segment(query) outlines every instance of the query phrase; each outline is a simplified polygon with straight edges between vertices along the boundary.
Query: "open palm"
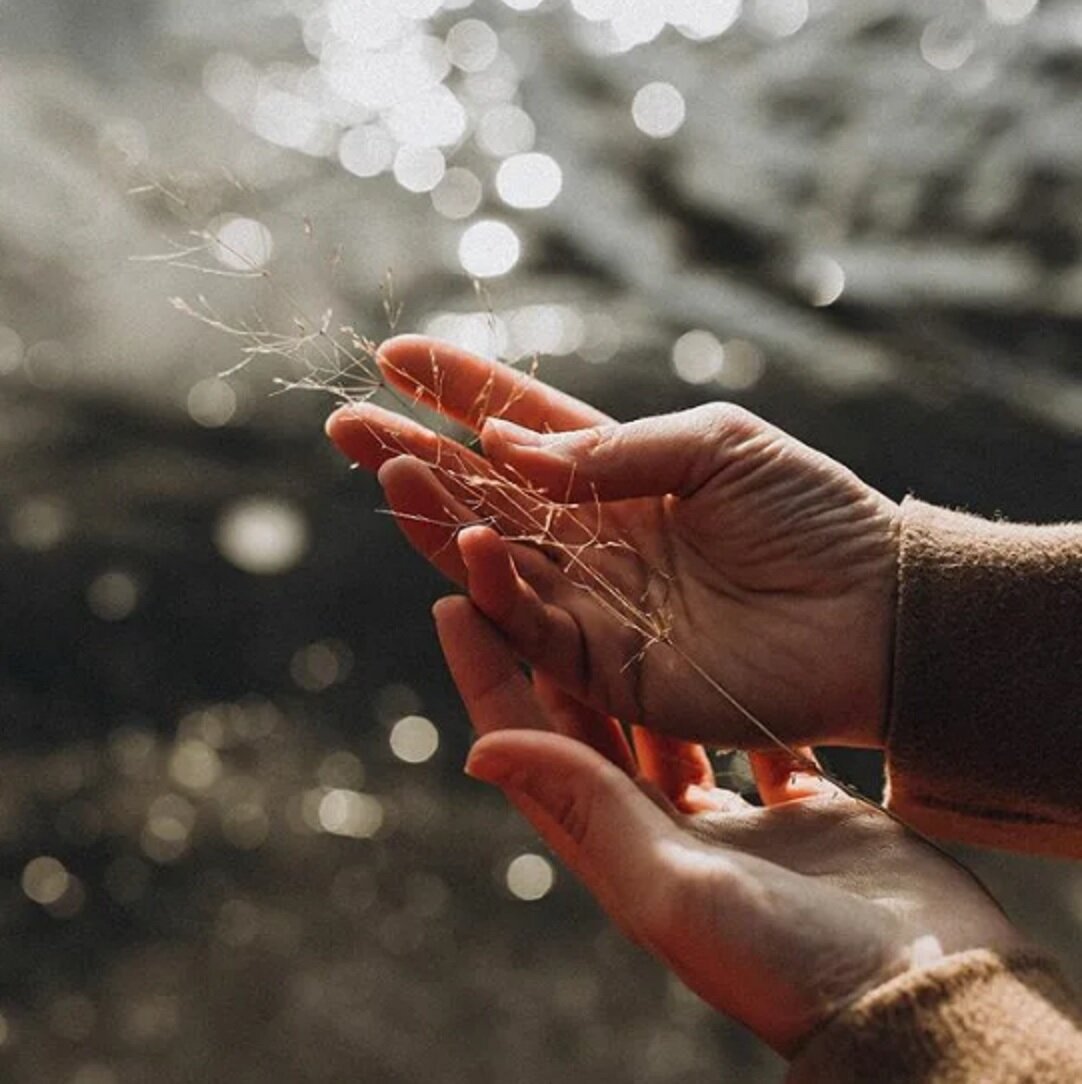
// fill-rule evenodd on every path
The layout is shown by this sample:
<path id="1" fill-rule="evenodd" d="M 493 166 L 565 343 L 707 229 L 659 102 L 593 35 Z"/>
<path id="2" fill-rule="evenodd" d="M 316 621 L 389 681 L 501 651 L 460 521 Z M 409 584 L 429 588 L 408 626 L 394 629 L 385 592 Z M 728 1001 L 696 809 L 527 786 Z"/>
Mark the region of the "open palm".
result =
<path id="1" fill-rule="evenodd" d="M 970 875 L 908 831 L 817 779 L 795 774 L 777 753 L 751 757 L 764 807 L 754 807 L 734 793 L 704 782 L 689 814 L 677 788 L 613 738 L 612 721 L 565 697 L 554 698 L 543 682 L 537 696 L 499 633 L 463 598 L 438 603 L 436 617 L 442 647 L 480 739 L 471 752 L 466 771 L 501 788 L 580 878 L 624 932 L 656 954 L 711 1006 L 740 1020 L 781 1053 L 790 1055 L 813 1031 L 867 991 L 910 971 L 974 947 L 1009 952 L 1023 942 L 992 900 Z"/>
<path id="2" fill-rule="evenodd" d="M 598 709 L 691 739 L 726 745 L 762 746 L 764 737 L 718 690 L 718 684 L 788 742 L 823 741 L 858 745 L 879 743 L 887 696 L 896 552 L 896 506 L 841 466 L 738 407 L 723 403 L 617 426 L 596 411 L 529 378 L 427 339 L 404 336 L 381 347 L 381 363 L 390 382 L 481 432 L 486 461 L 407 420 L 374 407 L 345 408 L 327 427 L 334 441 L 357 462 L 376 468 L 400 523 L 416 546 L 468 590 L 477 606 L 503 631 L 520 655 Z M 523 501 L 511 487 L 476 482 L 494 474 L 548 495 L 550 502 Z"/>

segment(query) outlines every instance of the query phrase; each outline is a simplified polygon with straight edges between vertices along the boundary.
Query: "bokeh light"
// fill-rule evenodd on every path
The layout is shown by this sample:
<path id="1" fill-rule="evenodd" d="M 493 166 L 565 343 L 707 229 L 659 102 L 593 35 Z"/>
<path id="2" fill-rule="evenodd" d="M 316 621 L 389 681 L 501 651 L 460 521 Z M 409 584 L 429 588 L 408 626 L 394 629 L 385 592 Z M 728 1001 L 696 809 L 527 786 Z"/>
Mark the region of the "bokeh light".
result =
<path id="1" fill-rule="evenodd" d="M 1023 22 L 1033 14 L 1038 5 L 1038 0 L 984 0 L 988 16 L 991 21 L 1003 25 L 1017 25 Z"/>
<path id="2" fill-rule="evenodd" d="M 404 189 L 416 193 L 432 192 L 444 177 L 446 169 L 446 161 L 441 151 L 433 147 L 403 146 L 396 152 L 393 168 L 395 178 Z"/>
<path id="3" fill-rule="evenodd" d="M 677 0 L 670 5 L 671 9 L 670 20 L 677 30 L 685 36 L 697 41 L 705 41 L 719 36 L 733 26 L 741 14 L 744 0 Z"/>
<path id="4" fill-rule="evenodd" d="M 505 883 L 511 894 L 521 900 L 529 902 L 541 899 L 551 891 L 555 882 L 555 872 L 551 863 L 543 856 L 533 853 L 524 853 L 516 857 L 508 864 L 505 874 Z"/>
<path id="5" fill-rule="evenodd" d="M 480 279 L 502 276 L 511 271 L 517 264 L 521 256 L 521 243 L 518 236 L 510 226 L 497 220 L 482 220 L 468 227 L 461 236 L 458 249 L 459 260 L 462 267 L 468 274 Z"/>
<path id="6" fill-rule="evenodd" d="M 585 322 L 575 306 L 563 304 L 542 304 L 525 306 L 504 315 L 509 334 L 508 352 L 515 357 L 536 355 L 558 357 L 575 353 L 582 345 L 585 335 Z"/>
<path id="7" fill-rule="evenodd" d="M 489 67 L 497 57 L 499 50 L 499 38 L 491 26 L 479 19 L 470 18 L 461 21 L 453 26 L 448 33 L 446 39 L 448 54 L 454 66 L 465 72 L 480 72 Z"/>
<path id="8" fill-rule="evenodd" d="M 453 344 L 469 352 L 488 357 L 499 357 L 507 353 L 510 347 L 506 322 L 499 315 L 480 312 L 465 313 L 436 313 L 423 324 L 425 334 Z"/>
<path id="9" fill-rule="evenodd" d="M 186 403 L 188 414 L 195 423 L 210 430 L 227 426 L 237 412 L 237 396 L 232 386 L 226 381 L 217 377 L 210 377 L 194 383 L 187 396 Z"/>
<path id="10" fill-rule="evenodd" d="M 35 552 L 44 552 L 58 546 L 70 532 L 73 522 L 73 515 L 67 503 L 57 497 L 47 496 L 36 496 L 26 498 L 16 503 L 9 513 L 8 530 L 13 542 L 22 549 Z"/>
<path id="11" fill-rule="evenodd" d="M 936 19 L 927 24 L 920 38 L 920 51 L 923 58 L 931 67 L 944 72 L 952 72 L 962 67 L 971 57 L 977 43 L 971 28 L 961 20 L 945 16 Z"/>
<path id="12" fill-rule="evenodd" d="M 621 327 L 618 321 L 608 312 L 595 312 L 584 313 L 583 322 L 583 338 L 578 350 L 581 357 L 590 364 L 603 364 L 612 360 L 619 352 L 623 339 Z"/>
<path id="13" fill-rule="evenodd" d="M 362 178 L 374 177 L 390 169 L 394 161 L 396 148 L 393 140 L 382 126 L 373 124 L 362 124 L 348 130 L 342 135 L 338 149 L 339 159 L 343 167 L 352 174 Z"/>
<path id="14" fill-rule="evenodd" d="M 91 611 L 102 620 L 112 622 L 122 621 L 133 613 L 139 602 L 140 591 L 137 579 L 129 572 L 114 569 L 103 572 L 93 579 L 87 590 L 87 603 Z"/>
<path id="15" fill-rule="evenodd" d="M 487 154 L 496 158 L 504 158 L 531 150 L 536 140 L 536 126 L 531 117 L 520 106 L 504 103 L 492 107 L 483 113 L 478 120 L 475 137 L 478 146 Z"/>
<path id="16" fill-rule="evenodd" d="M 248 497 L 235 502 L 223 511 L 216 526 L 215 540 L 220 553 L 239 569 L 256 575 L 274 575 L 286 572 L 301 560 L 309 546 L 309 531 L 307 522 L 298 508 L 285 500 L 266 497 Z"/>
<path id="17" fill-rule="evenodd" d="M 833 258 L 824 254 L 811 254 L 802 259 L 796 268 L 796 282 L 798 287 L 813 307 L 826 307 L 835 303 L 843 294 L 846 281 L 845 273 L 840 264 Z"/>
<path id="18" fill-rule="evenodd" d="M 475 212 L 481 204 L 483 196 L 483 187 L 477 175 L 467 168 L 453 167 L 448 169 L 441 180 L 431 192 L 431 197 L 434 208 L 443 216 L 451 220 L 458 220 L 467 218 Z"/>
<path id="19" fill-rule="evenodd" d="M 316 775 L 321 784 L 330 788 L 340 787 L 350 789 L 357 789 L 364 783 L 365 773 L 363 763 L 358 755 L 348 750 L 336 750 L 326 755 L 320 763 Z"/>
<path id="20" fill-rule="evenodd" d="M 497 193 L 507 205 L 520 209 L 537 209 L 550 205 L 559 195 L 563 182 L 562 170 L 557 162 L 549 155 L 538 153 L 524 153 L 507 158 L 500 166 L 496 178 Z"/>
<path id="21" fill-rule="evenodd" d="M 752 387 L 762 378 L 766 367 L 766 360 L 761 350 L 753 343 L 740 339 L 732 339 L 724 343 L 724 364 L 716 379 L 722 387 L 730 391 L 741 391 Z"/>
<path id="22" fill-rule="evenodd" d="M 667 82 L 653 82 L 644 86 L 635 94 L 631 109 L 634 122 L 640 131 L 653 138 L 660 139 L 672 136 L 681 128 L 686 118 L 686 105 L 684 97 L 676 87 Z"/>
<path id="23" fill-rule="evenodd" d="M 168 764 L 169 774 L 176 783 L 190 790 L 203 791 L 210 789 L 222 775 L 223 767 L 217 751 L 207 743 L 196 739 L 189 739 L 177 743 L 172 752 Z"/>
<path id="24" fill-rule="evenodd" d="M 672 354 L 672 367 L 681 380 L 691 384 L 706 383 L 717 378 L 725 367 L 725 350 L 720 341 L 710 332 L 703 330 L 691 330 L 680 336 L 673 345 Z"/>
<path id="25" fill-rule="evenodd" d="M 239 271 L 254 271 L 264 267 L 270 260 L 273 254 L 273 240 L 270 230 L 258 220 L 233 215 L 210 227 L 214 257 L 226 268 Z"/>
<path id="26" fill-rule="evenodd" d="M 311 692 L 321 692 L 342 681 L 349 675 L 353 661 L 352 653 L 344 643 L 334 639 L 319 641 L 306 645 L 295 652 L 290 662 L 290 673 L 295 683 L 301 688 Z"/>
<path id="27" fill-rule="evenodd" d="M 774 37 L 781 38 L 790 36 L 802 29 L 809 17 L 810 12 L 808 0 L 755 0 L 752 10 L 755 23 L 767 33 Z"/>
<path id="28" fill-rule="evenodd" d="M 141 847 L 145 855 L 157 864 L 164 865 L 178 861 L 188 852 L 197 814 L 195 806 L 182 796 L 167 792 L 155 798 L 148 809 L 140 838 Z"/>
<path id="29" fill-rule="evenodd" d="M 398 759 L 410 764 L 419 764 L 430 760 L 437 752 L 439 745 L 439 733 L 433 722 L 422 716 L 410 715 L 398 720 L 392 728 L 389 737 L 389 744 L 392 752 Z"/>
<path id="30" fill-rule="evenodd" d="M 621 0 L 571 0 L 572 8 L 582 17 L 591 21 L 601 21 L 611 18 L 618 10 Z"/>
<path id="31" fill-rule="evenodd" d="M 386 115 L 387 132 L 404 148 L 436 148 L 454 145 L 462 139 L 467 127 L 466 112 L 454 94 L 445 86 L 439 85 L 426 92 L 394 106 Z"/>
<path id="32" fill-rule="evenodd" d="M 69 888 L 70 875 L 64 865 L 56 858 L 49 856 L 40 856 L 33 859 L 24 867 L 21 878 L 21 886 L 27 897 L 37 903 L 45 906 L 57 903 Z"/>
<path id="33" fill-rule="evenodd" d="M 332 788 L 321 797 L 318 808 L 318 817 L 321 828 L 328 833 L 356 838 L 370 838 L 378 832 L 383 823 L 383 807 L 377 799 L 369 795 L 343 788 Z"/>

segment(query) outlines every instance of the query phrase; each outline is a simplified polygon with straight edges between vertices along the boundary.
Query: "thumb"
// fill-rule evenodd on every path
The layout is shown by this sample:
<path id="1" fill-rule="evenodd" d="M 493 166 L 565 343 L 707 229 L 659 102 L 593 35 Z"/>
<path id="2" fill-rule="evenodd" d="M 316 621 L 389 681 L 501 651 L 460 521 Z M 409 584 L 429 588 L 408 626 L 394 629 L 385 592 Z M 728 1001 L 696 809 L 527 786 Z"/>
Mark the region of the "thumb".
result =
<path id="1" fill-rule="evenodd" d="M 485 735 L 473 746 L 466 764 L 467 775 L 500 787 L 552 849 L 583 882 L 613 920 L 633 939 L 652 946 L 664 932 L 674 879 L 678 881 L 675 857 L 687 845 L 678 825 L 621 770 L 591 748 L 568 737 L 549 732 L 504 730 Z"/>
<path id="2" fill-rule="evenodd" d="M 668 494 L 689 495 L 741 454 L 751 440 L 769 430 L 765 422 L 735 404 L 715 403 L 676 413 L 645 418 L 624 424 L 614 424 L 559 433 L 539 433 L 499 419 L 489 419 L 482 432 L 483 448 L 490 459 L 517 472 L 558 500 L 576 502 L 596 499 L 611 500 Z"/>

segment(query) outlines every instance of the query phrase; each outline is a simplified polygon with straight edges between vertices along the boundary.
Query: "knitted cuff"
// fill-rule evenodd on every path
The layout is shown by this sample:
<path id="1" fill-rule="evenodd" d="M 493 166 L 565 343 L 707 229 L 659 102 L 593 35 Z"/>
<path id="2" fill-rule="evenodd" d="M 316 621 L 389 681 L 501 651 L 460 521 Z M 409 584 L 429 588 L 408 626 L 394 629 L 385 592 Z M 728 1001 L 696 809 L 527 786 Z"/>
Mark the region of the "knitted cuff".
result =
<path id="1" fill-rule="evenodd" d="M 887 740 L 888 801 L 890 808 L 928 834 L 1005 848 L 1082 856 L 1082 804 L 1078 800 L 1082 759 L 1082 527 L 1074 525 L 1039 527 L 988 521 L 908 499 L 903 505 L 892 703 Z"/>
<path id="2" fill-rule="evenodd" d="M 816 1033 L 793 1062 L 785 1084 L 1004 1084 L 1065 1084 L 1082 1080 L 1082 1013 L 1053 963 L 1038 954 L 1026 951 L 1005 956 L 986 950 L 973 950 L 948 957 L 930 968 L 902 975 L 866 994 Z"/>

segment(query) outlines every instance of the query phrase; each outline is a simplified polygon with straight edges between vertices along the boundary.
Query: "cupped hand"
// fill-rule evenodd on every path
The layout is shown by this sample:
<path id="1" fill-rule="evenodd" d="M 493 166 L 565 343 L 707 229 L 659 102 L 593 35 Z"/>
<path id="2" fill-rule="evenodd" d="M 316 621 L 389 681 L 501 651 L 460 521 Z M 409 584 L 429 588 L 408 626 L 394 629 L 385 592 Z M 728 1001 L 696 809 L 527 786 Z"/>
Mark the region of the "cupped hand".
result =
<path id="1" fill-rule="evenodd" d="M 761 747 L 769 743 L 734 701 L 788 743 L 881 744 L 888 697 L 897 551 L 897 506 L 840 465 L 737 406 L 721 403 L 621 425 L 530 377 L 426 338 L 394 338 L 380 348 L 380 363 L 390 383 L 481 433 L 484 458 L 401 417 L 371 406 L 347 407 L 331 417 L 327 432 L 348 456 L 379 471 L 390 503 L 414 545 L 459 583 L 527 661 L 545 670 L 566 690 L 597 708 L 688 739 L 730 746 Z"/>
<path id="2" fill-rule="evenodd" d="M 637 762 L 613 722 L 543 684 L 536 696 L 502 635 L 464 598 L 438 603 L 436 614 L 441 644 L 480 738 L 466 763 L 468 773 L 501 788 L 628 936 L 650 950 L 714 1008 L 741 1021 L 783 1055 L 792 1055 L 811 1033 L 865 992 L 913 969 L 929 966 L 951 953 L 982 947 L 1005 952 L 1021 946 L 1019 936 L 987 894 L 966 872 L 898 825 L 813 776 L 802 776 L 776 754 L 756 754 L 752 758 L 765 807 L 759 808 L 707 781 L 674 793 L 665 775 Z"/>

